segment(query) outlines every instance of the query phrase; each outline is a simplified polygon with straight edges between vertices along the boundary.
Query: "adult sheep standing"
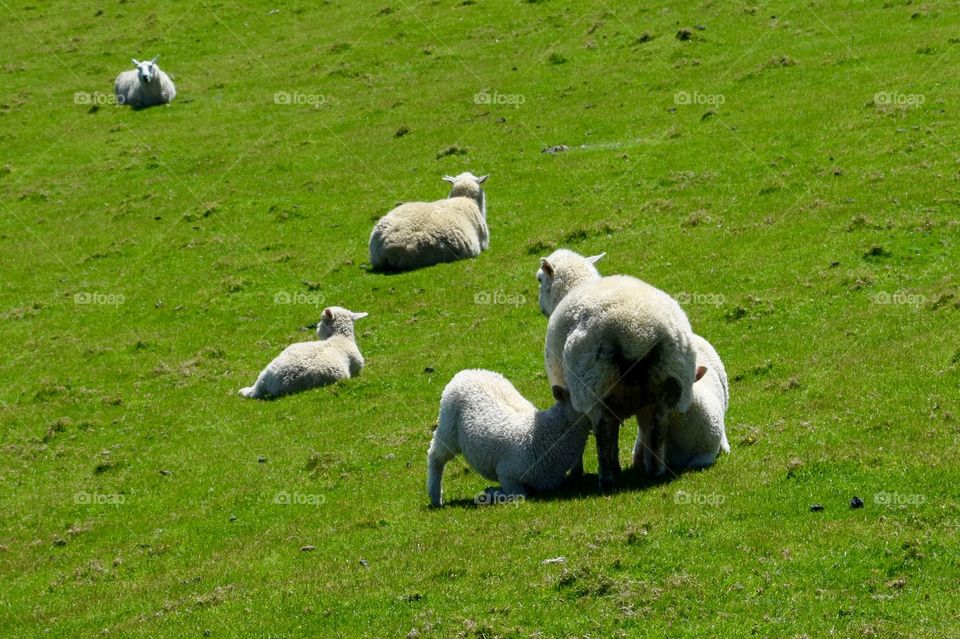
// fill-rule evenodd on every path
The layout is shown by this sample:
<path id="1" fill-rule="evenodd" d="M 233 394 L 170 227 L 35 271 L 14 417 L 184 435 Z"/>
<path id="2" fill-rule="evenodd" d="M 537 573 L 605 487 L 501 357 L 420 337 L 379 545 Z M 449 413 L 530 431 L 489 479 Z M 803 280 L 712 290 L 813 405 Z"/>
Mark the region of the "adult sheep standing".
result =
<path id="1" fill-rule="evenodd" d="M 597 278 L 588 275 L 580 284 L 571 288 L 550 313 L 545 348 L 545 362 L 550 383 L 568 387 L 574 408 L 589 417 L 597 440 L 600 488 L 609 491 L 620 468 L 617 445 L 620 423 L 648 408 L 652 410 L 652 420 L 641 422 L 638 445 L 646 473 L 657 477 L 665 472 L 667 432 L 671 421 L 690 408 L 696 376 L 696 356 L 692 342 L 693 333 L 687 317 L 675 300 L 662 291 L 636 278 L 620 275 Z M 557 273 L 548 257 L 541 261 L 541 274 Z"/>
<path id="2" fill-rule="evenodd" d="M 377 222 L 371 234 L 369 242 L 370 262 L 373 269 L 380 271 L 405 271 L 432 265 L 475 257 L 489 247 L 489 231 L 486 220 L 486 200 L 482 185 L 487 179 L 487 175 L 477 177 L 468 171 L 455 177 L 444 176 L 443 180 L 452 184 L 448 198 L 432 202 L 409 202 L 396 207 Z"/>
<path id="3" fill-rule="evenodd" d="M 151 60 L 144 62 L 132 59 L 136 69 L 125 71 L 118 75 L 115 82 L 115 94 L 118 104 L 130 106 L 137 109 L 169 103 L 176 97 L 176 89 L 170 77 L 157 66 L 158 55 Z"/>
<path id="4" fill-rule="evenodd" d="M 714 463 L 719 452 L 729 453 L 730 449 L 725 432 L 725 416 L 729 403 L 729 386 L 723 362 L 711 344 L 699 335 L 693 334 L 692 340 L 696 355 L 697 370 L 691 406 L 686 412 L 677 415 L 667 434 L 666 458 L 671 467 L 678 470 L 706 467 Z M 601 276 L 594 265 L 604 254 L 587 258 L 566 249 L 560 249 L 541 261 L 541 267 L 537 274 L 541 310 L 547 318 L 571 289 L 586 282 L 599 280 Z M 634 446 L 633 463 L 637 468 L 643 463 L 644 441 L 641 436 L 651 419 L 648 409 L 637 414 L 638 436 Z M 552 370 L 547 370 L 550 380 L 562 379 L 562 358 L 551 358 Z M 582 463 L 571 469 L 572 474 L 582 474 Z"/>
<path id="5" fill-rule="evenodd" d="M 307 389 L 330 384 L 359 375 L 364 364 L 364 360 L 355 342 L 354 321 L 367 317 L 368 313 L 355 313 L 341 307 L 331 307 L 324 309 L 317 330 L 318 340 L 292 344 L 283 351 L 261 372 L 253 386 L 243 388 L 238 392 L 241 396 L 253 399 L 265 399 L 299 392 Z"/>

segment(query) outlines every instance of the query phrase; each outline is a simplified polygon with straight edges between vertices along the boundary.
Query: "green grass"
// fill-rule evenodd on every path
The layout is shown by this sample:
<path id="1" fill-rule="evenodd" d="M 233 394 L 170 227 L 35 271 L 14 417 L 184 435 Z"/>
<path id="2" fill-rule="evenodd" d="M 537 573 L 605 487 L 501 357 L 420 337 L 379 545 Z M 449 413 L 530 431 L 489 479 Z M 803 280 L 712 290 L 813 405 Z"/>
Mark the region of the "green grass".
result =
<path id="1" fill-rule="evenodd" d="M 2 387 L 0 394 L 0 634 L 13 637 L 452 636 L 585 636 L 958 637 L 960 304 L 958 211 L 960 15 L 957 2 L 541 2 L 225 3 L 30 3 L 0 2 L 0 216 Z M 459 369 L 484 366 L 504 373 L 540 407 L 550 402 L 541 356 L 546 323 L 536 306 L 536 259 L 558 245 L 606 256 L 601 271 L 636 275 L 683 299 L 694 328 L 717 346 L 732 380 L 727 430 L 734 450 L 710 469 L 654 486 L 629 475 L 613 496 L 597 495 L 592 441 L 585 480 L 556 496 L 497 508 L 474 508 L 470 500 L 489 483 L 453 463 L 443 485 L 451 507 L 427 509 L 424 459 L 442 387 Z M 368 274 L 366 242 L 374 220 L 398 202 L 443 197 L 442 174 L 486 173 L 492 248 L 475 260 L 394 276 Z M 243 401 L 235 393 L 318 316 L 325 303 L 371 313 L 357 328 L 367 368 L 357 380 L 273 402 Z M 157 55 L 179 88 L 174 105 L 136 112 L 106 104 L 94 111 L 128 61 Z M 524 297 L 519 305 L 475 304 L 483 291 Z M 313 295 L 301 304 L 273 303 L 283 293 Z M 626 463 L 634 429 L 627 424 L 619 447 Z M 477 104 L 484 89 L 511 103 Z"/>

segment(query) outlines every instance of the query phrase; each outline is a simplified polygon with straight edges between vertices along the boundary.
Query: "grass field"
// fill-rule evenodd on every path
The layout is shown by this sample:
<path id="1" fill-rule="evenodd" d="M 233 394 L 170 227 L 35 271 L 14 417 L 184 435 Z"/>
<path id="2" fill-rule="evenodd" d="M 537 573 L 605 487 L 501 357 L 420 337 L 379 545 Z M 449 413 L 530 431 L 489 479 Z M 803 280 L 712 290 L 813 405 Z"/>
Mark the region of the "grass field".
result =
<path id="1" fill-rule="evenodd" d="M 14 637 L 574 637 L 960 637 L 960 425 L 960 226 L 960 3 L 954 1 L 660 2 L 383 0 L 379 2 L 29 2 L 0 0 L 0 320 L 3 382 L 0 398 L 0 635 Z M 588 442 L 587 477 L 558 495 L 500 507 L 475 507 L 472 499 L 490 483 L 454 462 L 443 483 L 450 506 L 430 510 L 424 488 L 426 451 L 442 388 L 459 369 L 481 367 L 503 372 L 539 407 L 551 403 L 541 355 L 546 324 L 535 303 L 537 259 L 560 245 L 588 254 L 607 252 L 600 271 L 639 276 L 679 298 L 694 325 L 723 355 L 732 384 L 727 430 L 733 449 L 712 468 L 653 485 L 629 473 L 612 496 L 597 493 L 594 443 Z M 441 174 L 490 173 L 486 184 L 492 248 L 478 259 L 391 276 L 367 272 L 367 240 L 374 221 L 398 202 L 444 197 Z M 311 337 L 303 328 L 331 304 L 371 313 L 356 326 L 367 368 L 350 382 L 269 403 L 236 396 L 285 345 Z M 111 104 L 113 78 L 131 62 L 156 55 L 179 89 L 173 105 L 136 112 Z M 634 425 L 621 432 L 621 459 L 628 464 Z"/>

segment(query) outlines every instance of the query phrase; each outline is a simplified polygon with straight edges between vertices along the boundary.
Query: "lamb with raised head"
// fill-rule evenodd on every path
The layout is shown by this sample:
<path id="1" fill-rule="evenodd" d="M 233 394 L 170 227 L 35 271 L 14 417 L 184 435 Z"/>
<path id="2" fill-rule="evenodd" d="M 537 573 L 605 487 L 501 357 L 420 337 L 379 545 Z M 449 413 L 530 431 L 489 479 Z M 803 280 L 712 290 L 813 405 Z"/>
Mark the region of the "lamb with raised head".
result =
<path id="1" fill-rule="evenodd" d="M 165 104 L 170 102 L 176 97 L 176 90 L 171 78 L 155 64 L 160 56 L 156 56 L 152 60 L 144 62 L 132 59 L 136 69 L 125 71 L 118 75 L 115 82 L 115 93 L 118 104 L 130 106 L 136 109 Z"/>
<path id="2" fill-rule="evenodd" d="M 477 177 L 468 171 L 455 177 L 446 176 L 442 179 L 452 184 L 448 198 L 431 202 L 409 202 L 396 207 L 379 220 L 372 231 L 369 242 L 370 265 L 376 271 L 406 271 L 443 262 L 450 262 L 475 257 L 489 247 L 489 232 L 486 220 L 486 201 L 482 184 L 488 179 L 487 175 Z"/>
<path id="3" fill-rule="evenodd" d="M 601 277 L 594 264 L 605 256 L 605 253 L 589 257 L 584 257 L 570 250 L 561 248 L 553 252 L 549 257 L 541 258 L 540 267 L 537 273 L 537 277 L 539 284 L 539 302 L 541 311 L 546 317 L 550 316 L 558 304 L 570 290 L 582 283 L 598 279 Z"/>
<path id="4" fill-rule="evenodd" d="M 551 388 L 556 402 L 550 409 L 539 411 L 501 374 L 485 370 L 466 370 L 458 373 L 445 388 L 441 398 L 439 422 L 428 451 L 427 491 L 433 506 L 442 505 L 441 483 L 445 465 L 461 452 L 469 465 L 486 479 L 501 483 L 497 496 L 511 497 L 525 495 L 528 490 L 544 492 L 559 488 L 572 465 L 582 458 L 590 427 L 589 421 L 573 408 L 568 391 L 558 385 Z"/>
<path id="5" fill-rule="evenodd" d="M 323 312 L 317 328 L 318 340 L 292 344 L 283 351 L 260 373 L 254 385 L 240 390 L 239 394 L 247 398 L 258 399 L 272 398 L 330 384 L 359 375 L 364 363 L 355 339 L 354 322 L 367 316 L 367 313 L 355 313 L 341 307 L 327 307 Z"/>
<path id="6" fill-rule="evenodd" d="M 652 420 L 640 424 L 639 446 L 646 473 L 656 476 L 665 473 L 667 430 L 672 420 L 691 406 L 696 370 L 696 359 L 692 343 L 692 330 L 685 314 L 675 300 L 661 290 L 633 277 L 617 275 L 597 279 L 590 277 L 567 292 L 550 315 L 545 346 L 545 363 L 550 383 L 569 387 L 573 406 L 590 419 L 597 441 L 600 488 L 609 491 L 620 468 L 617 446 L 620 423 L 649 407 L 653 412 Z M 549 260 L 540 266 L 543 273 L 550 269 Z"/>

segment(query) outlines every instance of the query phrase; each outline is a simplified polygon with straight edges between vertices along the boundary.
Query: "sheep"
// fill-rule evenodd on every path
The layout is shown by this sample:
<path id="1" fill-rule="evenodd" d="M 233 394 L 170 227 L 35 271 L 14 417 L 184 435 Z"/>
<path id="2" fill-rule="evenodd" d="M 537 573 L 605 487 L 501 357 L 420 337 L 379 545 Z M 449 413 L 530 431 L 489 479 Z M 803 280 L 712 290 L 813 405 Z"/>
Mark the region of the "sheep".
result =
<path id="1" fill-rule="evenodd" d="M 567 390 L 559 386 L 552 387 L 555 404 L 547 410 L 539 411 L 501 374 L 485 370 L 465 370 L 457 373 L 442 393 L 438 424 L 428 451 L 427 490 L 432 506 L 442 506 L 441 482 L 445 464 L 461 452 L 471 467 L 486 479 L 500 482 L 500 490 L 494 494 L 499 498 L 513 498 L 526 495 L 528 490 L 544 492 L 559 488 L 563 483 L 567 470 L 582 457 L 590 427 L 589 422 L 573 408 Z"/>
<path id="2" fill-rule="evenodd" d="M 691 405 L 668 430 L 666 449 L 668 463 L 676 470 L 704 468 L 713 464 L 719 452 L 730 453 L 730 447 L 725 433 L 724 418 L 729 402 L 729 387 L 725 368 L 717 352 L 707 340 L 694 333 L 692 337 L 696 356 L 697 367 L 696 380 L 693 386 L 693 399 Z M 634 465 L 642 460 L 642 446 L 638 432 L 638 437 L 633 454 Z M 638 415 L 638 425 L 641 419 Z"/>
<path id="3" fill-rule="evenodd" d="M 272 398 L 330 384 L 359 375 L 364 364 L 363 358 L 356 344 L 354 330 L 354 321 L 366 317 L 369 313 L 356 313 L 337 306 L 324 309 L 317 330 L 318 340 L 292 344 L 283 351 L 261 372 L 253 386 L 242 388 L 238 393 L 244 397 L 254 399 Z"/>
<path id="4" fill-rule="evenodd" d="M 696 355 L 697 370 L 690 409 L 675 416 L 675 420 L 667 432 L 666 459 L 670 466 L 678 470 L 707 467 L 714 462 L 719 451 L 729 452 L 724 426 L 724 417 L 729 401 L 728 381 L 723 364 L 712 345 L 699 335 L 693 334 L 692 339 Z M 566 249 L 559 249 L 548 257 L 541 259 L 541 269 L 536 273 L 540 286 L 540 304 L 542 312 L 549 318 L 559 301 L 575 286 L 601 278 L 594 265 L 606 253 L 586 258 Z M 638 436 L 634 447 L 633 462 L 638 468 L 642 461 L 643 442 L 640 433 L 649 428 L 644 422 L 650 423 L 649 409 L 637 414 Z M 560 357 L 550 360 L 555 368 L 547 373 L 551 380 L 562 379 L 562 363 Z M 572 476 L 582 474 L 582 462 L 571 469 Z"/>
<path id="5" fill-rule="evenodd" d="M 652 420 L 641 424 L 638 444 L 644 468 L 649 475 L 658 476 L 666 472 L 666 446 L 668 426 L 678 413 L 685 412 L 691 406 L 696 370 L 696 358 L 692 342 L 693 333 L 689 321 L 677 302 L 667 294 L 641 280 L 628 276 L 616 275 L 598 278 L 589 277 L 559 300 L 550 316 L 545 344 L 545 363 L 549 382 L 569 388 L 573 406 L 589 418 L 597 440 L 600 489 L 606 491 L 612 488 L 614 475 L 620 471 L 617 442 L 621 421 L 649 407 L 653 410 Z"/>
<path id="6" fill-rule="evenodd" d="M 592 280 L 599 279 L 600 275 L 594 264 L 607 254 L 603 253 L 586 258 L 568 249 L 557 249 L 549 257 L 541 258 L 540 269 L 537 273 L 537 277 L 539 284 L 539 303 L 541 311 L 546 317 L 550 316 L 559 302 L 568 292 L 581 283 Z"/>
<path id="7" fill-rule="evenodd" d="M 176 97 L 176 89 L 170 77 L 157 66 L 158 55 L 151 60 L 144 62 L 131 59 L 137 69 L 125 71 L 119 74 L 115 81 L 115 94 L 118 104 L 130 106 L 135 109 L 139 109 L 171 102 Z"/>
<path id="8" fill-rule="evenodd" d="M 489 176 L 476 177 L 468 171 L 455 177 L 444 176 L 443 180 L 452 185 L 447 199 L 427 203 L 413 202 L 402 204 L 383 216 L 375 225 L 369 240 L 370 264 L 374 271 L 405 271 L 436 264 L 475 257 L 489 248 L 489 232 L 486 220 L 486 201 L 482 185 Z"/>

